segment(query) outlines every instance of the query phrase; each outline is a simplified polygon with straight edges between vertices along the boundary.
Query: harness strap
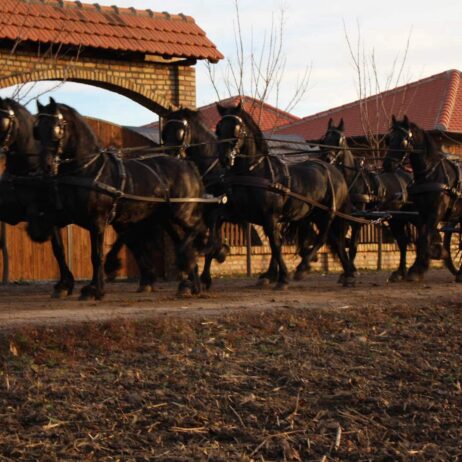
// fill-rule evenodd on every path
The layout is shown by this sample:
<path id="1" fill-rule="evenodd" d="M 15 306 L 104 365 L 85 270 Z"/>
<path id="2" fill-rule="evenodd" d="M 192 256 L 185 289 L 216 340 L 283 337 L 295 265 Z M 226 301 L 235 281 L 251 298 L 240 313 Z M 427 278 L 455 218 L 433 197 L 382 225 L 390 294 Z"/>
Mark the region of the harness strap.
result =
<path id="1" fill-rule="evenodd" d="M 431 192 L 436 192 L 451 193 L 451 188 L 447 184 L 443 183 L 435 182 L 430 183 L 413 184 L 408 187 L 408 192 L 411 196 Z"/>
<path id="2" fill-rule="evenodd" d="M 137 160 L 138 159 L 133 159 L 132 161 L 142 166 L 148 170 L 156 179 L 162 187 L 164 190 L 164 196 L 167 201 L 169 200 L 169 193 L 168 188 L 165 182 L 155 170 L 147 164 Z"/>
<path id="3" fill-rule="evenodd" d="M 115 163 L 117 167 L 117 171 L 120 181 L 118 193 L 115 197 L 113 203 L 107 222 L 109 225 L 113 221 L 117 213 L 117 209 L 118 199 L 124 195 L 124 193 L 126 182 L 126 178 L 127 178 L 125 166 L 123 161 L 120 157 L 117 152 L 110 152 L 110 157 Z M 98 177 L 96 177 L 94 181 L 98 181 Z"/>
<path id="4" fill-rule="evenodd" d="M 308 197 L 292 191 L 281 183 L 273 183 L 269 180 L 261 177 L 243 176 L 239 175 L 239 176 L 230 177 L 223 179 L 224 183 L 231 185 L 247 186 L 252 187 L 256 187 L 280 194 L 285 194 L 322 210 L 332 213 L 334 215 L 347 220 L 362 224 L 367 224 L 376 223 L 383 220 L 367 220 L 344 213 L 327 206 L 315 200 Z"/>
<path id="5" fill-rule="evenodd" d="M 167 199 L 159 197 L 145 196 L 141 196 L 122 192 L 118 189 L 114 187 L 93 179 L 74 176 L 61 176 L 53 178 L 16 176 L 9 181 L 36 186 L 37 184 L 42 185 L 48 180 L 53 183 L 80 187 L 86 189 L 106 194 L 115 197 L 120 200 L 129 200 L 153 203 L 202 203 L 227 204 L 227 195 L 223 195 L 216 197 L 171 197 Z M 5 181 L 1 180 L 0 185 Z"/>
<path id="6" fill-rule="evenodd" d="M 213 162 L 206 170 L 201 176 L 201 179 L 204 179 L 210 172 L 214 170 L 214 169 L 217 165 L 219 162 L 219 158 L 217 157 Z"/>

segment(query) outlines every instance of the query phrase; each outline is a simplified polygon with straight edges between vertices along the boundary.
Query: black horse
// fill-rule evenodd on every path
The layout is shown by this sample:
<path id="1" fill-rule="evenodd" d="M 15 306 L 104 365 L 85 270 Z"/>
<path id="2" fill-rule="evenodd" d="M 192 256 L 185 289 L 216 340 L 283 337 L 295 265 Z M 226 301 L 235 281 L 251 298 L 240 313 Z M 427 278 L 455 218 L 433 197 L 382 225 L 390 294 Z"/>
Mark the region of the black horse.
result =
<path id="1" fill-rule="evenodd" d="M 54 190 L 49 194 L 46 208 L 29 220 L 28 232 L 37 239 L 46 238 L 55 224 L 74 223 L 90 231 L 93 274 L 90 284 L 81 290 L 81 299 L 95 298 L 100 300 L 104 295 L 104 284 L 102 260 L 104 231 L 110 223 L 119 235 L 138 233 L 143 240 L 155 239 L 158 225 L 164 227 L 174 242 L 180 274 L 179 292 L 183 294 L 200 291 L 196 265 L 197 249 L 204 245 L 206 229 L 202 216 L 202 204 L 203 186 L 195 166 L 166 155 L 154 154 L 123 160 L 115 153 L 102 150 L 93 131 L 75 109 L 63 104 L 57 104 L 51 97 L 48 106 L 37 105 L 39 112 L 34 132 L 41 145 L 40 157 L 46 183 L 54 185 Z"/>
<path id="2" fill-rule="evenodd" d="M 21 184 L 17 177 L 29 177 L 37 174 L 39 170 L 38 144 L 33 136 L 34 117 L 24 106 L 10 98 L 0 99 L 0 142 L 1 156 L 5 162 L 5 169 L 0 181 L 0 221 L 15 225 L 22 221 L 26 221 L 29 213 L 35 202 L 35 195 L 26 184 Z M 60 231 L 56 226 L 51 230 L 51 240 L 53 252 L 59 267 L 60 279 L 54 286 L 53 297 L 63 297 L 71 294 L 74 287 L 74 278 L 66 262 L 64 248 Z"/>
<path id="3" fill-rule="evenodd" d="M 216 129 L 219 142 L 218 147 L 220 161 L 227 170 L 224 181 L 228 186 L 229 202 L 234 214 L 243 220 L 262 226 L 271 246 L 272 256 L 270 268 L 259 277 L 264 280 L 278 279 L 277 288 L 284 289 L 288 284 L 288 271 L 282 256 L 282 227 L 289 226 L 297 231 L 300 247 L 304 247 L 307 232 L 311 233 L 313 222 L 317 227 L 319 232 L 314 253 L 327 241 L 341 261 L 344 272 L 344 285 L 351 285 L 354 280 L 353 269 L 346 254 L 345 247 L 346 221 L 335 216 L 337 212 L 348 212 L 350 206 L 346 182 L 339 170 L 330 164 L 317 160 L 310 160 L 297 164 L 286 164 L 276 156 L 270 155 L 268 147 L 260 129 L 249 114 L 239 105 L 235 107 L 217 106 L 221 117 Z"/>
<path id="4" fill-rule="evenodd" d="M 455 224 L 462 222 L 461 177 L 459 166 L 448 159 L 438 149 L 432 137 L 405 116 L 402 120 L 397 120 L 393 115 L 391 128 L 389 134 L 389 146 L 384 164 L 385 168 L 392 168 L 397 165 L 401 165 L 409 157 L 414 176 L 414 181 L 409 188 L 410 195 L 420 216 L 420 221 L 416 251 L 416 260 L 409 270 L 407 279 L 411 281 L 418 281 L 423 279 L 424 273 L 428 270 L 430 259 L 446 259 L 448 255 L 442 244 L 438 226 L 441 222 L 449 221 Z M 462 282 L 462 267 L 456 275 L 456 282 Z"/>
<path id="5" fill-rule="evenodd" d="M 207 127 L 199 111 L 184 108 L 172 112 L 165 118 L 162 133 L 162 140 L 167 152 L 171 155 L 194 162 L 198 169 L 208 194 L 218 197 L 224 193 L 224 188 L 219 180 L 225 172 L 219 161 L 217 150 L 217 139 L 215 133 Z M 220 231 L 221 224 L 226 216 L 226 206 L 222 204 L 211 204 L 204 207 L 204 219 L 210 231 L 210 238 L 203 271 L 200 278 L 205 287 L 209 289 L 212 282 L 210 271 L 213 257 L 220 263 L 224 262 L 229 251 L 229 246 L 222 242 Z"/>
<path id="6" fill-rule="evenodd" d="M 343 118 L 336 127 L 330 118 L 326 133 L 320 143 L 325 146 L 321 154 L 321 158 L 330 163 L 337 166 L 343 174 L 347 182 L 351 201 L 355 210 L 360 211 L 374 212 L 387 211 L 391 213 L 391 218 L 387 220 L 391 232 L 398 245 L 400 252 L 400 260 L 398 269 L 391 273 L 389 280 L 392 282 L 404 280 L 406 276 L 406 264 L 407 246 L 410 240 L 409 223 L 417 225 L 419 219 L 414 215 L 415 211 L 412 205 L 408 200 L 407 188 L 413 177 L 401 167 L 400 163 L 389 168 L 385 171 L 374 172 L 367 168 L 365 162 L 354 157 L 348 145 L 344 132 L 345 128 Z M 349 241 L 349 256 L 353 266 L 357 251 L 362 224 L 351 223 L 351 237 Z"/>

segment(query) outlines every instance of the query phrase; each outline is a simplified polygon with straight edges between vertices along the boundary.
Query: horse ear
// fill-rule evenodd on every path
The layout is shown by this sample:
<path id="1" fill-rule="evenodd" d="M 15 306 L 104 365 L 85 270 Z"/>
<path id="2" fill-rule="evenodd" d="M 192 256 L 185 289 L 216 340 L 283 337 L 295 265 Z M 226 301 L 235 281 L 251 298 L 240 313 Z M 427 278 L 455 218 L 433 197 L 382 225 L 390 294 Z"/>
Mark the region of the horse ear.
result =
<path id="1" fill-rule="evenodd" d="M 331 129 L 333 125 L 333 120 L 331 117 L 328 122 L 328 129 Z"/>
<path id="2" fill-rule="evenodd" d="M 392 127 L 396 126 L 397 121 L 395 116 L 393 113 L 392 118 Z"/>
<path id="3" fill-rule="evenodd" d="M 407 116 L 408 115 L 404 115 L 403 122 L 406 126 L 407 127 L 409 127 L 409 120 Z"/>
<path id="4" fill-rule="evenodd" d="M 344 129 L 344 121 L 342 117 L 339 124 L 340 125 L 336 128 L 338 128 L 338 130 L 343 131 Z"/>
<path id="5" fill-rule="evenodd" d="M 56 102 L 53 97 L 50 96 L 49 99 L 49 103 L 52 108 L 55 108 L 57 103 Z"/>
<path id="6" fill-rule="evenodd" d="M 40 102 L 38 98 L 36 101 L 37 109 L 38 113 L 42 113 L 45 107 L 46 106 L 43 106 Z"/>
<path id="7" fill-rule="evenodd" d="M 217 101 L 216 105 L 216 109 L 217 107 L 218 112 L 221 116 L 225 115 L 226 109 L 226 108 L 219 103 Z"/>

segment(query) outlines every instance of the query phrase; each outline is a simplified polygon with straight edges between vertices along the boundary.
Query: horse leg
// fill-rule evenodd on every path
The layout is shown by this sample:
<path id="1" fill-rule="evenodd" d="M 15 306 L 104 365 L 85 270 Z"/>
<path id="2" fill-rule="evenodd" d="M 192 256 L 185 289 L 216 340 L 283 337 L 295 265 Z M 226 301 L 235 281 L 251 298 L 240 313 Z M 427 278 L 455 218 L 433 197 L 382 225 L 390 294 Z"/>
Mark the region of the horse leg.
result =
<path id="1" fill-rule="evenodd" d="M 174 243 L 176 252 L 176 261 L 180 280 L 177 292 L 179 296 L 188 296 L 200 293 L 201 289 L 200 280 L 198 276 L 197 257 L 197 252 L 193 245 L 198 238 L 200 233 L 179 224 L 170 223 L 167 228 L 168 232 Z"/>
<path id="2" fill-rule="evenodd" d="M 333 220 L 332 225 L 329 229 L 328 234 L 328 240 L 329 244 L 340 260 L 344 271 L 339 280 L 343 285 L 344 287 L 355 286 L 355 281 L 354 268 L 350 260 L 346 251 L 346 246 L 345 239 L 348 228 L 348 224 L 345 220 L 336 218 L 338 219 Z"/>
<path id="3" fill-rule="evenodd" d="M 272 250 L 270 261 L 268 268 L 265 272 L 260 274 L 258 279 L 257 286 L 266 286 L 273 282 L 276 282 L 278 279 L 278 262 L 274 255 Z"/>
<path id="4" fill-rule="evenodd" d="M 313 245 L 316 241 L 318 237 L 310 223 L 305 224 L 300 224 L 300 227 L 297 238 L 298 238 L 299 256 L 301 257 L 301 261 L 297 267 L 294 275 L 294 279 L 299 281 L 304 279 L 311 269 L 311 261 L 315 261 L 318 248 Z"/>
<path id="5" fill-rule="evenodd" d="M 215 213 L 209 217 L 209 226 L 210 232 L 209 241 L 207 246 L 208 248 L 206 252 L 203 271 L 202 272 L 200 278 L 201 283 L 206 290 L 209 290 L 212 284 L 211 271 L 211 264 L 214 257 L 220 264 L 225 261 L 229 247 L 222 243 L 221 233 L 221 229 L 223 222 L 222 218 Z"/>
<path id="6" fill-rule="evenodd" d="M 63 298 L 72 294 L 74 286 L 74 277 L 67 264 L 64 251 L 64 247 L 61 232 L 57 227 L 54 227 L 51 238 L 52 250 L 58 264 L 60 273 L 60 279 L 54 286 L 54 290 L 52 296 L 55 298 Z"/>
<path id="7" fill-rule="evenodd" d="M 104 280 L 103 257 L 103 250 L 105 226 L 94 226 L 96 227 L 90 230 L 91 248 L 91 258 L 93 269 L 93 276 L 90 284 L 84 286 L 81 290 L 80 300 L 88 300 L 92 299 L 99 300 L 103 299 L 104 295 Z"/>
<path id="8" fill-rule="evenodd" d="M 278 273 L 277 284 L 275 288 L 278 290 L 284 290 L 288 287 L 289 279 L 289 274 L 285 263 L 283 259 L 282 252 L 282 239 L 280 231 L 277 226 L 272 216 L 271 219 L 265 224 L 264 229 L 269 241 L 272 253 L 272 258 L 270 264 L 276 264 L 276 270 L 278 267 Z"/>
<path id="9" fill-rule="evenodd" d="M 104 266 L 104 270 L 106 275 L 106 279 L 109 283 L 116 279 L 118 271 L 121 269 L 122 265 L 121 259 L 119 258 L 119 254 L 125 242 L 122 235 L 118 235 L 116 241 L 112 245 L 110 250 L 106 256 Z"/>
<path id="10" fill-rule="evenodd" d="M 390 219 L 389 223 L 390 229 L 395 240 L 399 248 L 400 254 L 400 260 L 399 264 L 398 269 L 392 272 L 388 280 L 390 282 L 396 282 L 405 280 L 406 276 L 406 269 L 407 247 L 409 241 L 409 237 L 406 231 L 406 221 L 398 219 Z"/>
<path id="11" fill-rule="evenodd" d="M 353 223 L 349 226 L 351 226 L 351 239 L 350 237 L 348 256 L 353 269 L 354 274 L 357 275 L 358 273 L 357 269 L 354 263 L 357 253 L 362 225 L 358 223 Z"/>
<path id="12" fill-rule="evenodd" d="M 430 257 L 428 251 L 430 243 L 430 231 L 431 221 L 428 219 L 422 218 L 422 223 L 418 230 L 418 236 L 416 246 L 416 258 L 413 264 L 410 268 L 407 275 L 407 280 L 413 282 L 423 281 L 424 273 L 428 270 Z"/>
<path id="13" fill-rule="evenodd" d="M 462 262 L 461 265 L 456 275 L 455 280 L 456 283 L 462 283 Z M 459 222 L 459 226 L 462 230 L 462 220 L 460 220 Z"/>

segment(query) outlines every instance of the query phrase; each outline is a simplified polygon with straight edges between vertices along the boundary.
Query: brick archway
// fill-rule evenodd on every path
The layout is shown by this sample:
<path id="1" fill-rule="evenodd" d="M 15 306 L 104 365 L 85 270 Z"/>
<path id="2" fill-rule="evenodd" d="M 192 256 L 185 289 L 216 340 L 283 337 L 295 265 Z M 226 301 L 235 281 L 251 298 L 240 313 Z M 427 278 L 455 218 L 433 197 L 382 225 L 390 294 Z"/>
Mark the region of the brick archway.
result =
<path id="1" fill-rule="evenodd" d="M 82 83 L 112 91 L 127 97 L 161 116 L 167 112 L 181 106 L 195 107 L 195 69 L 189 66 L 136 63 L 125 63 L 118 61 L 103 61 L 82 59 L 76 62 L 64 59 L 49 61 L 36 60 L 28 54 L 16 54 L 13 59 L 9 56 L 0 52 L 0 62 L 7 64 L 8 72 L 4 77 L 0 76 L 0 89 L 29 82 L 38 81 L 64 81 Z"/>
<path id="2" fill-rule="evenodd" d="M 64 69 L 51 69 L 22 73 L 8 76 L 7 78 L 0 78 L 0 87 L 7 87 L 35 81 L 57 81 L 74 82 L 86 84 L 108 90 L 125 96 L 152 111 L 160 115 L 170 110 L 174 110 L 176 106 L 161 96 L 154 90 L 148 86 L 141 85 L 129 78 L 124 79 L 116 75 L 109 75 L 106 73 L 98 70 L 78 69 L 72 69 L 71 71 Z"/>
<path id="3" fill-rule="evenodd" d="M 193 18 L 181 14 L 175 15 L 131 8 L 110 7 L 67 0 L 18 0 L 14 2 L 0 2 L 0 88 L 36 81 L 52 80 L 85 83 L 115 92 L 127 97 L 162 116 L 168 111 L 180 106 L 196 107 L 195 66 L 198 59 L 216 62 L 223 57 Z"/>

